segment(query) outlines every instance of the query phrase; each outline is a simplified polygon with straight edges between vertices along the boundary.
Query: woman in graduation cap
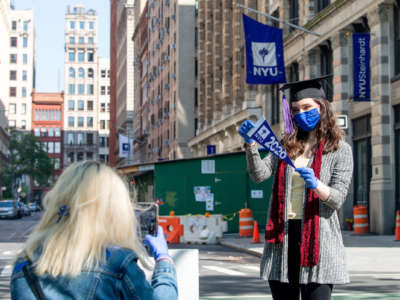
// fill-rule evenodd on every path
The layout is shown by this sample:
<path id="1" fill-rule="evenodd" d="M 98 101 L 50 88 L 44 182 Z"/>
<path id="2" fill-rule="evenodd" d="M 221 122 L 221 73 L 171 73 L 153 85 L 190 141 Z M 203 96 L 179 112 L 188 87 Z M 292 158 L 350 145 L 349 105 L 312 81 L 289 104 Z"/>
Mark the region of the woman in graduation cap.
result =
<path id="1" fill-rule="evenodd" d="M 323 300 L 330 299 L 333 285 L 349 283 L 349 277 L 346 267 L 345 253 L 338 216 L 338 212 L 346 198 L 353 173 L 353 160 L 351 147 L 342 138 L 343 132 L 336 124 L 336 118 L 331 106 L 327 100 L 321 83 L 327 77 L 286 84 L 282 89 L 290 89 L 291 108 L 283 103 L 285 122 L 285 133 L 281 142 L 288 155 L 295 165 L 295 169 L 270 152 L 262 161 L 255 142 L 247 136 L 247 132 L 255 125 L 247 119 L 239 129 L 239 133 L 245 140 L 248 171 L 253 180 L 258 183 L 274 176 L 273 192 L 271 196 L 268 220 L 265 235 L 265 243 L 260 272 L 262 278 L 268 280 L 272 293 L 273 299 L 299 299 L 301 293 L 301 299 Z"/>

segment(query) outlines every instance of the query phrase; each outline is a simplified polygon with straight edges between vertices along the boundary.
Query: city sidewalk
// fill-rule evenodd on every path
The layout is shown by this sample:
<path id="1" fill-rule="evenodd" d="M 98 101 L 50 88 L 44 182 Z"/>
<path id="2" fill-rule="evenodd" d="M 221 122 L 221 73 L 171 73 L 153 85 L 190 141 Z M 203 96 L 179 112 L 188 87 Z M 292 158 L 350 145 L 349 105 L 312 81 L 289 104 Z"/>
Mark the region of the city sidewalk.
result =
<path id="1" fill-rule="evenodd" d="M 376 235 L 372 234 L 362 235 L 356 235 L 351 231 L 342 231 L 343 239 L 345 245 L 349 272 L 352 274 L 371 272 L 375 273 L 380 272 L 395 272 L 400 274 L 400 241 L 394 241 L 394 235 Z M 240 237 L 236 234 L 229 234 L 225 235 L 220 242 L 221 245 L 228 247 L 254 255 L 260 257 L 262 256 L 264 240 L 264 234 L 260 232 L 261 244 L 251 244 L 252 238 Z"/>

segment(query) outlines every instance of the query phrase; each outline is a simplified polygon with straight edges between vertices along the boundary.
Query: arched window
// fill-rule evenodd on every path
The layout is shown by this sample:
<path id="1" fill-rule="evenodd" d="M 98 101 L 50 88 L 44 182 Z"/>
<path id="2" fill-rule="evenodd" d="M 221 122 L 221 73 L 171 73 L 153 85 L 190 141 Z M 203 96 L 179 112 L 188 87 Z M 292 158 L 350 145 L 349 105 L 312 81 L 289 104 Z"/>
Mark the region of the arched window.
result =
<path id="1" fill-rule="evenodd" d="M 69 77 L 71 78 L 75 78 L 75 72 L 74 68 L 70 67 L 72 68 L 69 68 Z"/>
<path id="2" fill-rule="evenodd" d="M 93 78 L 94 74 L 93 70 L 94 69 L 90 68 L 88 70 L 88 76 L 89 78 Z"/>
<path id="3" fill-rule="evenodd" d="M 83 68 L 79 68 L 78 73 L 79 78 L 84 78 L 85 72 Z"/>

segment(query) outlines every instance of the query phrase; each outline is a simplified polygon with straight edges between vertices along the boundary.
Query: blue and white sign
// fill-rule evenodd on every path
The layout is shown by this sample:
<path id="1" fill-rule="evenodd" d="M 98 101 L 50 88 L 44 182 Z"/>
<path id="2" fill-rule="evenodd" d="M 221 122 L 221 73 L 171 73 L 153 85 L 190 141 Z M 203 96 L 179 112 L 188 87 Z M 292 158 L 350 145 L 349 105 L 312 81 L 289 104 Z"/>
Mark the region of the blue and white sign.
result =
<path id="1" fill-rule="evenodd" d="M 262 146 L 282 160 L 283 160 L 294 168 L 295 168 L 293 163 L 287 154 L 285 150 L 276 137 L 271 128 L 266 120 L 262 116 L 262 118 L 258 120 L 254 127 L 246 134 L 257 142 Z"/>
<path id="2" fill-rule="evenodd" d="M 243 19 L 246 49 L 246 67 L 247 71 L 246 82 L 250 84 L 266 84 L 285 83 L 286 81 L 284 61 L 282 30 L 258 22 L 243 14 Z"/>
<path id="3" fill-rule="evenodd" d="M 353 50 L 354 88 L 354 101 L 370 101 L 370 33 L 353 33 Z"/>
<path id="4" fill-rule="evenodd" d="M 216 154 L 216 145 L 207 145 L 207 155 L 211 155 Z"/>

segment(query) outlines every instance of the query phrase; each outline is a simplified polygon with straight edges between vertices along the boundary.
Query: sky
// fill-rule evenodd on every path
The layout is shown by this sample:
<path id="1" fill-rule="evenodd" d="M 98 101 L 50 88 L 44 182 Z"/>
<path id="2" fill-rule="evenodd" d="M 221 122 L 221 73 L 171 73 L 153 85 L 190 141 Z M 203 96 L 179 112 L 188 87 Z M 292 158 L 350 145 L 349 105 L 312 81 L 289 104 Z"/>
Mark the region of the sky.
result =
<path id="1" fill-rule="evenodd" d="M 36 35 L 36 92 L 59 92 L 63 90 L 64 58 L 64 19 L 67 5 L 71 5 L 71 8 L 77 4 L 83 4 L 86 10 L 91 9 L 96 10 L 98 17 L 98 55 L 105 58 L 109 58 L 110 20 L 110 0 L 82 0 L 78 1 L 74 0 L 13 0 L 14 5 L 17 10 L 34 9 L 34 19 Z"/>

